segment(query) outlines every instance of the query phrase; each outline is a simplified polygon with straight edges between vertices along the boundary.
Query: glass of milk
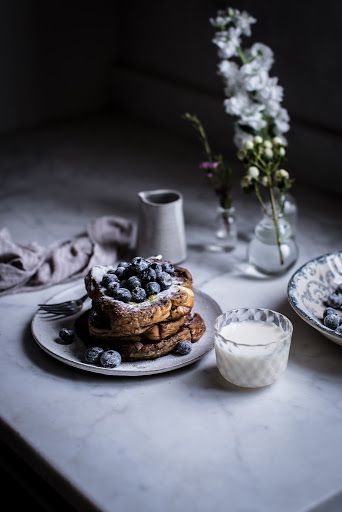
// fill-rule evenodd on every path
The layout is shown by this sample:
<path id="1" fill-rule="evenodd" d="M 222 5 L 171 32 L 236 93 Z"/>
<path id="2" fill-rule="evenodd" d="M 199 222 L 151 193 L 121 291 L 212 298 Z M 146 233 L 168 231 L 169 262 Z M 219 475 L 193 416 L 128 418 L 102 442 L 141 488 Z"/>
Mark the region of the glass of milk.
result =
<path id="1" fill-rule="evenodd" d="M 240 308 L 225 313 L 218 317 L 215 324 L 215 350 L 218 369 L 223 377 L 230 382 L 238 386 L 253 388 L 266 386 L 273 383 L 285 370 L 287 366 L 293 328 L 292 324 L 289 319 L 280 313 L 271 310 L 259 308 Z"/>

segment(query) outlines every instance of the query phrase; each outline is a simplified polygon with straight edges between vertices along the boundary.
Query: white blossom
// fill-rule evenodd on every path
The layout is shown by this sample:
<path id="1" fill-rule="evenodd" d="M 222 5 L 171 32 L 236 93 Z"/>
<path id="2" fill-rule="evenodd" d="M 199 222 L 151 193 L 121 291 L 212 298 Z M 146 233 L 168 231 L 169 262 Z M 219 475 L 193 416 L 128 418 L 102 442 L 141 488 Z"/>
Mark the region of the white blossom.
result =
<path id="1" fill-rule="evenodd" d="M 236 147 L 241 148 L 245 145 L 247 141 L 252 140 L 253 140 L 253 136 L 250 134 L 241 129 L 241 128 L 237 126 L 235 127 L 234 136 L 234 143 Z"/>
<path id="2" fill-rule="evenodd" d="M 279 179 L 289 179 L 289 173 L 285 169 L 281 169 L 277 171 L 276 172 L 276 178 Z"/>
<path id="3" fill-rule="evenodd" d="M 250 36 L 251 34 L 251 25 L 255 23 L 256 23 L 256 19 L 251 16 L 245 11 L 241 12 L 241 13 L 237 10 L 235 10 L 236 14 L 236 26 L 240 29 L 242 34 L 246 36 Z"/>
<path id="4" fill-rule="evenodd" d="M 219 48 L 219 54 L 220 58 L 224 59 L 228 59 L 234 56 L 237 56 L 237 48 L 239 48 L 241 43 L 240 36 L 240 30 L 233 27 L 231 27 L 226 31 L 221 31 L 217 32 L 212 42 Z"/>
<path id="5" fill-rule="evenodd" d="M 274 61 L 273 52 L 270 47 L 262 43 L 254 43 L 249 52 L 250 56 L 254 58 L 254 62 L 264 69 L 268 71 L 271 67 Z"/>
<path id="6" fill-rule="evenodd" d="M 254 166 L 250 166 L 248 170 L 248 175 L 250 178 L 254 178 L 254 179 L 258 178 L 259 174 L 259 170 L 258 168 Z"/>
<path id="7" fill-rule="evenodd" d="M 265 88 L 268 82 L 269 78 L 268 73 L 261 69 L 256 73 L 252 73 L 246 72 L 246 67 L 248 64 L 240 67 L 241 78 L 241 82 L 244 88 L 248 91 L 259 91 Z"/>
<path id="8" fill-rule="evenodd" d="M 277 135 L 287 132 L 289 129 L 289 116 L 287 110 L 281 107 L 277 115 L 274 119 L 275 130 L 276 130 Z"/>

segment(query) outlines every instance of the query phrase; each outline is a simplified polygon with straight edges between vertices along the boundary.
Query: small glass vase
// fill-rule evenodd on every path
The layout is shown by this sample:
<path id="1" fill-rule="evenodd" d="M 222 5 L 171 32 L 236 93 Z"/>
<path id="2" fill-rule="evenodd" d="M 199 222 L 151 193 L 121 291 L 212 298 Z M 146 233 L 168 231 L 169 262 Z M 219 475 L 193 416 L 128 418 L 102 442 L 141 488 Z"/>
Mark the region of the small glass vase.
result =
<path id="1" fill-rule="evenodd" d="M 252 265 L 260 272 L 267 275 L 276 275 L 284 273 L 297 262 L 298 254 L 298 248 L 293 235 L 292 229 L 290 224 L 283 214 L 278 212 L 278 222 L 280 241 L 280 249 L 277 243 L 277 237 L 273 217 L 269 208 L 255 228 L 254 236 L 249 245 L 248 256 L 249 263 Z"/>
<path id="2" fill-rule="evenodd" d="M 296 201 L 294 197 L 289 193 L 285 194 L 281 193 L 277 193 L 276 197 L 278 204 L 283 204 L 283 213 L 286 220 L 290 223 L 293 235 L 295 235 L 297 230 L 297 226 L 298 210 Z M 267 203 L 266 207 L 270 210 L 271 208 L 271 204 Z"/>
<path id="3" fill-rule="evenodd" d="M 237 230 L 235 212 L 235 207 L 225 208 L 218 206 L 215 219 L 215 242 L 210 246 L 212 250 L 224 252 L 229 252 L 235 249 L 237 242 Z"/>

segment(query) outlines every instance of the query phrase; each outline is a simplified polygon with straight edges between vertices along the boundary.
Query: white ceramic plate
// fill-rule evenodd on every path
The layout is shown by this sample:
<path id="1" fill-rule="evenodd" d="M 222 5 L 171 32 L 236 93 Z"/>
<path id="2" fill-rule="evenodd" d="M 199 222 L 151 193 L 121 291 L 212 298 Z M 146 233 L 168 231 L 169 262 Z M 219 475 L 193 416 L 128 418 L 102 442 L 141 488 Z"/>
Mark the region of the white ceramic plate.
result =
<path id="1" fill-rule="evenodd" d="M 298 269 L 291 278 L 288 285 L 288 299 L 290 304 L 298 315 L 310 325 L 329 339 L 342 346 L 342 337 L 327 327 L 322 323 L 322 319 L 325 306 L 324 302 L 327 298 L 336 288 L 338 283 L 342 278 L 342 252 L 336 252 L 323 255 L 308 262 Z"/>
<path id="2" fill-rule="evenodd" d="M 58 333 L 62 327 L 72 328 L 75 321 L 90 305 L 90 300 L 86 301 L 82 312 L 66 319 L 58 320 L 48 320 L 42 313 L 37 312 L 32 321 L 32 333 L 38 345 L 51 356 L 68 365 L 87 371 L 113 376 L 140 376 L 156 374 L 166 372 L 180 368 L 198 361 L 201 357 L 212 349 L 214 345 L 214 324 L 216 319 L 222 312 L 218 304 L 210 297 L 199 290 L 195 290 L 195 304 L 194 311 L 199 313 L 205 321 L 206 327 L 206 332 L 200 340 L 193 344 L 190 354 L 182 356 L 171 354 L 153 360 L 130 362 L 124 362 L 117 368 L 108 369 L 83 362 L 82 357 L 85 350 L 85 344 L 78 338 L 70 345 L 58 344 Z M 83 283 L 75 286 L 57 294 L 50 299 L 47 303 L 55 303 L 75 299 L 85 294 L 85 289 Z"/>

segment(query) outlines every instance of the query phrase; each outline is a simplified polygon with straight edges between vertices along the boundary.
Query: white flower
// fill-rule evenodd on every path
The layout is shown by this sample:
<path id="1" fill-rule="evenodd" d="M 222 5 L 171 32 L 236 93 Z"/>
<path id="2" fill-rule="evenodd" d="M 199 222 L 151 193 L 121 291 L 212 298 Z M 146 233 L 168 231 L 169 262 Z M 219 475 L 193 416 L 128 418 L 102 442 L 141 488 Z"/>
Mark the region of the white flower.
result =
<path id="1" fill-rule="evenodd" d="M 264 70 L 260 69 L 253 74 L 248 72 L 246 69 L 247 64 L 242 66 L 240 70 L 241 75 L 241 79 L 243 87 L 248 91 L 258 91 L 263 89 L 266 85 L 269 79 L 268 73 Z"/>
<path id="2" fill-rule="evenodd" d="M 273 158 L 273 153 L 272 149 L 271 149 L 267 147 L 266 147 L 264 151 L 264 153 L 265 157 L 269 160 Z"/>
<path id="3" fill-rule="evenodd" d="M 279 179 L 289 179 L 289 173 L 285 169 L 281 169 L 277 171 L 276 172 L 276 178 Z"/>
<path id="4" fill-rule="evenodd" d="M 269 140 L 265 140 L 264 143 L 264 147 L 267 148 L 268 148 L 272 149 L 272 144 Z"/>
<path id="5" fill-rule="evenodd" d="M 232 95 L 240 86 L 240 74 L 238 65 L 234 62 L 227 60 L 222 60 L 219 65 L 219 69 L 218 73 L 224 77 L 225 85 L 225 93 L 228 97 Z"/>
<path id="6" fill-rule="evenodd" d="M 277 84 L 278 80 L 277 78 L 269 78 L 267 82 L 264 87 L 257 92 L 257 99 L 265 105 L 265 110 L 268 115 L 272 117 L 276 116 L 280 109 L 280 104 L 283 98 L 283 88 Z"/>
<path id="7" fill-rule="evenodd" d="M 246 150 L 250 150 L 253 149 L 254 145 L 253 141 L 252 140 L 248 140 L 245 144 L 244 146 Z"/>
<path id="8" fill-rule="evenodd" d="M 272 141 L 273 141 L 273 144 L 278 146 L 281 145 L 282 145 L 282 141 L 280 137 L 274 137 Z"/>
<path id="9" fill-rule="evenodd" d="M 254 139 L 255 143 L 260 144 L 264 141 L 263 140 L 261 136 L 258 135 L 254 137 Z"/>
<path id="10" fill-rule="evenodd" d="M 284 147 L 280 147 L 279 150 L 279 155 L 283 157 L 285 156 L 286 152 Z"/>
<path id="11" fill-rule="evenodd" d="M 224 105 L 226 113 L 235 116 L 240 116 L 250 108 L 251 103 L 248 95 L 243 92 L 238 92 L 236 95 L 229 98 L 224 101 Z"/>
<path id="12" fill-rule="evenodd" d="M 259 175 L 259 169 L 257 167 L 253 166 L 250 166 L 248 170 L 248 176 L 253 179 L 256 179 Z"/>
<path id="13" fill-rule="evenodd" d="M 263 116 L 262 111 L 263 107 L 260 105 L 254 103 L 255 107 L 244 113 L 240 116 L 239 124 L 242 126 L 247 126 L 251 128 L 256 131 L 258 131 L 266 127 L 267 123 Z"/>
<path id="14" fill-rule="evenodd" d="M 248 140 L 253 140 L 253 136 L 249 134 L 237 126 L 235 127 L 234 140 L 234 144 L 235 144 L 237 148 L 241 148 L 245 145 Z"/>
<path id="15" fill-rule="evenodd" d="M 237 55 L 237 48 L 240 47 L 241 42 L 240 37 L 240 30 L 233 28 L 235 27 L 231 27 L 226 31 L 221 31 L 216 33 L 213 42 L 219 49 L 219 54 L 220 58 L 224 59 L 228 59 L 232 57 Z"/>
<path id="16" fill-rule="evenodd" d="M 269 180 L 267 176 L 263 176 L 261 179 L 261 184 L 266 187 L 268 186 L 269 182 Z"/>
<path id="17" fill-rule="evenodd" d="M 262 43 L 256 43 L 250 48 L 249 55 L 255 59 L 253 62 L 258 63 L 258 65 L 267 71 L 270 69 L 274 61 L 273 52 L 270 47 Z"/>
<path id="18" fill-rule="evenodd" d="M 278 135 L 282 133 L 287 132 L 289 129 L 289 116 L 287 110 L 283 108 L 281 108 L 278 113 L 274 120 L 275 127 L 277 134 Z"/>
<path id="19" fill-rule="evenodd" d="M 251 178 L 247 175 L 243 177 L 241 181 L 241 186 L 242 188 L 246 188 L 250 186 L 251 184 Z"/>
<path id="20" fill-rule="evenodd" d="M 242 34 L 248 36 L 252 35 L 251 34 L 251 25 L 255 23 L 257 20 L 251 16 L 245 11 L 241 12 L 241 13 L 237 10 L 235 10 L 236 16 L 235 22 L 237 27 L 240 29 Z"/>

